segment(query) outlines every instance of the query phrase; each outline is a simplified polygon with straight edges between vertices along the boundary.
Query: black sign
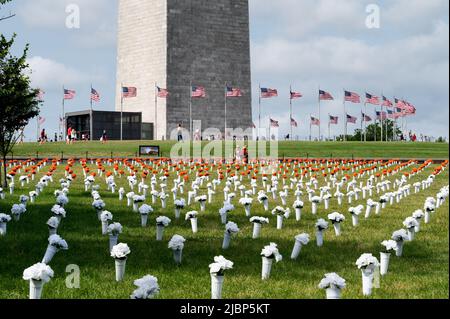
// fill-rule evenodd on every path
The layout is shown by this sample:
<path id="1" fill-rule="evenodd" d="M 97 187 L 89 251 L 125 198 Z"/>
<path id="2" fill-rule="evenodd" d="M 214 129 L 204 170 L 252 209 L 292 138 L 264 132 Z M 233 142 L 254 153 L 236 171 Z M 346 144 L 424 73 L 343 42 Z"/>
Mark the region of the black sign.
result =
<path id="1" fill-rule="evenodd" d="M 159 157 L 160 157 L 160 147 L 158 146 L 140 146 L 139 148 L 139 152 L 140 156 Z"/>

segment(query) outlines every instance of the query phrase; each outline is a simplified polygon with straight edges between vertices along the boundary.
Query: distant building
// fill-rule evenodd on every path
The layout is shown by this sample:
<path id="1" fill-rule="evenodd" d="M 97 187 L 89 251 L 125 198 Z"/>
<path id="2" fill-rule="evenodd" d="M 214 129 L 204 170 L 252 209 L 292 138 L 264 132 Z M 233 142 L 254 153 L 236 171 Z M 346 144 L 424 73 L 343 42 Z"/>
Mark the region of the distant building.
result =
<path id="1" fill-rule="evenodd" d="M 252 127 L 251 77 L 249 29 L 249 9 L 248 0 L 217 0 L 211 1 L 196 0 L 119 0 L 116 112 L 121 110 L 121 87 L 137 87 L 137 97 L 124 99 L 123 111 L 142 112 L 143 122 L 156 124 L 156 140 L 167 139 L 180 122 L 185 129 L 190 129 L 190 85 L 205 87 L 206 98 L 193 100 L 192 109 L 192 120 L 195 124 L 195 132 L 200 126 L 200 131 L 210 128 L 216 128 L 223 136 L 225 132 L 225 85 L 242 89 L 242 97 L 228 99 L 227 118 L 227 126 L 231 129 L 241 128 L 245 130 Z M 155 84 L 169 91 L 168 99 L 158 98 L 158 106 L 155 110 Z"/>
<path id="2" fill-rule="evenodd" d="M 110 140 L 120 140 L 120 132 L 121 114 L 120 112 L 98 111 L 93 111 L 93 140 L 100 140 L 104 131 L 106 131 L 107 137 Z M 123 140 L 153 140 L 153 123 L 142 123 L 142 113 L 138 112 L 123 112 Z M 89 136 L 91 135 L 90 128 L 90 110 L 86 111 L 76 112 L 66 114 L 66 127 L 74 127 L 78 134 L 80 140 L 82 135 Z"/>

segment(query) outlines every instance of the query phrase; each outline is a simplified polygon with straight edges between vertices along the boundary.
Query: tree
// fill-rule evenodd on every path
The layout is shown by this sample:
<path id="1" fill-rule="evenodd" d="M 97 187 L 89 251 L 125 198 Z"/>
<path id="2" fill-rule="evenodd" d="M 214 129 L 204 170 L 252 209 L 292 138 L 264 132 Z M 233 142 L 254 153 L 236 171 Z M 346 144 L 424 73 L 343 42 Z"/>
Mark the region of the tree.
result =
<path id="1" fill-rule="evenodd" d="M 387 127 L 387 131 L 388 141 L 392 141 L 394 137 L 396 139 L 402 134 L 401 130 L 396 126 L 394 121 L 390 120 L 386 120 L 383 124 L 383 141 L 387 140 L 386 139 L 386 125 Z M 373 124 L 367 125 L 367 141 L 375 141 L 375 131 L 376 133 L 376 141 L 381 141 L 381 135 L 382 131 L 380 123 L 377 123 L 377 125 Z M 354 135 L 347 136 L 347 141 L 364 141 L 364 129 L 356 129 Z M 343 141 L 343 136 L 338 137 Z M 394 130 L 396 131 L 394 135 Z M 394 128 L 395 125 L 395 129 Z"/>
<path id="2" fill-rule="evenodd" d="M 7 187 L 6 170 L 6 157 L 13 149 L 19 138 L 21 129 L 25 127 L 31 119 L 39 115 L 39 101 L 38 96 L 39 90 L 31 88 L 29 74 L 29 66 L 26 61 L 29 46 L 27 44 L 21 57 L 14 57 L 10 52 L 15 40 L 16 34 L 9 40 L 0 34 L 0 155 L 3 160 L 3 174 L 5 178 L 2 186 Z M 2 180 L 1 171 L 0 173 L 0 185 Z"/>
<path id="3" fill-rule="evenodd" d="M 11 13 L 7 15 L 2 17 L 1 15 L 0 17 L 0 21 L 5 20 L 11 18 L 15 16 L 15 14 L 11 14 Z M 12 1 L 13 0 L 0 0 L 0 5 L 2 5 Z M 1 6 L 0 8 L 1 10 Z"/>

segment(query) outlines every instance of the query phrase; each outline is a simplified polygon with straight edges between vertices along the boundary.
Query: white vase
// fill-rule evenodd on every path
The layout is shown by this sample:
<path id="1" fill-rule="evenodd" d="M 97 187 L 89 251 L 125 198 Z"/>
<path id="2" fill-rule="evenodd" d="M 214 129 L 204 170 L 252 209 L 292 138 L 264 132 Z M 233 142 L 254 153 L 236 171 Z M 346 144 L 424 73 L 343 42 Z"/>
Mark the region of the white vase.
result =
<path id="1" fill-rule="evenodd" d="M 372 293 L 373 283 L 373 279 L 374 275 L 373 271 L 367 270 L 362 270 L 362 279 L 363 295 L 366 296 L 370 296 Z"/>
<path id="2" fill-rule="evenodd" d="M 48 226 L 49 230 L 49 236 L 51 236 L 57 234 L 57 228 L 49 227 Z"/>
<path id="3" fill-rule="evenodd" d="M 224 276 L 218 276 L 215 274 L 211 274 L 211 299 L 222 299 L 222 292 L 224 280 Z"/>
<path id="4" fill-rule="evenodd" d="M 193 233 L 197 233 L 198 231 L 198 222 L 197 218 L 191 218 L 190 221 L 191 221 L 191 225 L 192 231 Z"/>
<path id="5" fill-rule="evenodd" d="M 318 247 L 322 247 L 323 245 L 323 232 L 321 231 L 316 231 L 316 242 Z"/>
<path id="6" fill-rule="evenodd" d="M 411 228 L 410 228 L 407 230 L 409 241 L 413 241 L 415 237 L 415 228 L 413 227 Z"/>
<path id="7" fill-rule="evenodd" d="M 270 276 L 272 265 L 274 260 L 266 257 L 262 257 L 262 280 L 267 280 Z"/>
<path id="8" fill-rule="evenodd" d="M 370 216 L 371 211 L 372 207 L 371 206 L 367 206 L 366 208 L 365 217 L 367 220 Z"/>
<path id="9" fill-rule="evenodd" d="M 298 257 L 301 251 L 302 245 L 300 242 L 296 241 L 293 249 L 291 255 L 291 259 L 296 260 Z"/>
<path id="10" fill-rule="evenodd" d="M 277 229 L 280 230 L 282 229 L 283 225 L 283 221 L 284 217 L 280 215 L 277 215 Z"/>
<path id="11" fill-rule="evenodd" d="M 146 227 L 147 225 L 148 218 L 148 214 L 141 214 L 141 225 L 142 227 Z"/>
<path id="12" fill-rule="evenodd" d="M 0 236 L 5 236 L 7 231 L 7 224 L 5 223 L 0 223 Z"/>
<path id="13" fill-rule="evenodd" d="M 337 197 L 338 205 L 341 206 L 342 204 L 342 197 L 340 196 Z"/>
<path id="14" fill-rule="evenodd" d="M 125 272 L 126 264 L 126 259 L 115 259 L 115 265 L 116 277 L 116 281 L 119 282 L 123 280 Z"/>
<path id="15" fill-rule="evenodd" d="M 157 241 L 161 241 L 163 240 L 164 226 L 157 225 L 156 230 L 156 239 Z"/>
<path id="16" fill-rule="evenodd" d="M 179 208 L 175 208 L 175 219 L 180 219 L 181 211 L 181 209 Z"/>
<path id="17" fill-rule="evenodd" d="M 173 254 L 174 260 L 176 264 L 180 265 L 182 261 L 182 250 L 176 249 L 178 250 L 173 250 Z"/>
<path id="18" fill-rule="evenodd" d="M 330 300 L 342 299 L 341 298 L 341 290 L 338 288 L 334 286 L 329 287 L 331 288 L 326 289 L 326 298 Z"/>
<path id="19" fill-rule="evenodd" d="M 425 224 L 431 223 L 430 222 L 430 213 L 427 211 L 425 211 L 425 216 L 424 220 Z"/>
<path id="20" fill-rule="evenodd" d="M 133 203 L 133 212 L 138 212 L 138 203 Z"/>
<path id="21" fill-rule="evenodd" d="M 246 217 L 251 217 L 251 206 L 249 205 L 245 205 L 244 207 L 245 209 Z"/>
<path id="22" fill-rule="evenodd" d="M 30 280 L 29 293 L 29 299 L 34 300 L 41 299 L 44 282 L 40 280 L 36 280 L 32 279 Z"/>
<path id="23" fill-rule="evenodd" d="M 357 227 L 359 223 L 359 216 L 355 214 L 352 214 L 352 223 L 354 227 Z"/>
<path id="24" fill-rule="evenodd" d="M 268 200 L 264 200 L 263 202 L 264 210 L 267 211 L 269 210 L 269 204 Z"/>
<path id="25" fill-rule="evenodd" d="M 390 257 L 390 253 L 385 253 L 381 252 L 380 255 L 380 274 L 383 276 L 387 274 L 388 272 L 389 263 Z"/>
<path id="26" fill-rule="evenodd" d="M 286 206 L 286 197 L 281 197 L 282 205 L 285 206 Z"/>
<path id="27" fill-rule="evenodd" d="M 401 257 L 403 253 L 403 251 L 404 241 L 399 241 L 398 243 L 397 241 L 397 246 L 396 255 L 397 257 Z"/>
<path id="28" fill-rule="evenodd" d="M 109 247 L 110 251 L 111 251 L 113 247 L 117 245 L 118 239 L 118 235 L 110 235 L 109 238 Z"/>
<path id="29" fill-rule="evenodd" d="M 302 212 L 301 208 L 295 208 L 296 220 L 297 221 L 301 221 L 301 212 Z"/>
<path id="30" fill-rule="evenodd" d="M 42 263 L 47 264 L 50 262 L 58 250 L 57 248 L 51 245 L 48 245 L 44 257 L 42 261 Z"/>
<path id="31" fill-rule="evenodd" d="M 224 223 L 224 226 L 227 222 L 227 213 L 223 213 L 225 214 L 221 214 L 221 221 L 223 225 Z"/>
<path id="32" fill-rule="evenodd" d="M 381 210 L 381 204 L 378 203 L 376 206 L 376 209 L 375 214 L 378 215 L 380 214 Z"/>
<path id="33" fill-rule="evenodd" d="M 313 202 L 312 205 L 312 214 L 315 215 L 317 214 L 317 204 Z"/>
<path id="34" fill-rule="evenodd" d="M 132 199 L 128 197 L 127 198 L 127 205 L 128 207 L 132 205 Z"/>
<path id="35" fill-rule="evenodd" d="M 252 238 L 255 239 L 259 238 L 261 232 L 262 226 L 262 224 L 258 223 L 254 223 L 253 226 L 253 233 Z"/>
<path id="36" fill-rule="evenodd" d="M 22 215 L 18 214 L 13 214 L 12 217 L 13 215 L 13 220 L 17 222 L 18 221 L 20 220 L 20 216 Z"/>
<path id="37" fill-rule="evenodd" d="M 416 219 L 416 220 L 418 223 L 419 224 L 415 227 L 415 231 L 416 233 L 420 232 L 420 229 L 421 223 L 420 219 Z"/>
<path id="38" fill-rule="evenodd" d="M 339 223 L 335 223 L 333 224 L 336 236 L 340 236 L 341 234 L 341 224 Z"/>
<path id="39" fill-rule="evenodd" d="M 226 231 L 224 235 L 223 243 L 222 248 L 223 250 L 224 248 L 224 250 L 229 248 L 231 240 L 231 235 L 230 233 Z"/>
<path id="40" fill-rule="evenodd" d="M 329 208 L 329 200 L 324 200 L 324 204 L 325 210 L 328 210 Z"/>

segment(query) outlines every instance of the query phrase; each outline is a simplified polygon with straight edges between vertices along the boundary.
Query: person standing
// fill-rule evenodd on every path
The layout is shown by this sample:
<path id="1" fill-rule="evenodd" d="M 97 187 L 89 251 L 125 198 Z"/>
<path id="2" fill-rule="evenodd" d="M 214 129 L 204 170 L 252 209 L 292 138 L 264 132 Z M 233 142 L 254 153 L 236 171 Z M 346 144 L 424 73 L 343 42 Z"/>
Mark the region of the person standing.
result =
<path id="1" fill-rule="evenodd" d="M 183 141 L 182 129 L 182 125 L 180 123 L 177 128 L 177 136 L 178 142 Z"/>
<path id="2" fill-rule="evenodd" d="M 107 142 L 107 137 L 106 130 L 103 130 L 102 136 L 102 140 L 101 138 L 103 144 L 106 144 Z"/>
<path id="3" fill-rule="evenodd" d="M 70 125 L 67 130 L 67 140 L 66 142 L 67 144 L 71 144 L 72 140 L 72 128 Z"/>
<path id="4" fill-rule="evenodd" d="M 40 136 L 40 144 L 44 144 L 46 140 L 46 134 L 45 129 L 42 129 Z"/>
<path id="5" fill-rule="evenodd" d="M 72 129 L 71 134 L 71 144 L 72 144 L 76 141 L 77 137 L 77 131 L 74 129 Z"/>

